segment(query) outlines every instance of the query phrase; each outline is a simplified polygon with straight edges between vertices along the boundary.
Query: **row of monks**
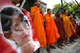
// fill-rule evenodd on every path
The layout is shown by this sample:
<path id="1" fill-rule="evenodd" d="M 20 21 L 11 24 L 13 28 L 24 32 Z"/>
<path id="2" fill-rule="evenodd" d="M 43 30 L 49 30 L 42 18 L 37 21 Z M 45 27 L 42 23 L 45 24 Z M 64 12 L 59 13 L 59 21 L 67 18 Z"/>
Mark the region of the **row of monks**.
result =
<path id="1" fill-rule="evenodd" d="M 41 46 L 41 48 L 45 48 L 46 43 L 47 45 L 47 49 L 48 53 L 51 53 L 50 48 L 54 48 L 55 50 L 54 43 L 57 41 L 58 44 L 57 45 L 60 49 L 64 49 L 61 47 L 65 45 L 64 44 L 68 46 L 70 45 L 68 45 L 70 41 L 71 43 L 74 42 L 74 38 L 75 40 L 78 36 L 76 30 L 76 26 L 77 26 L 74 20 L 72 19 L 73 15 L 71 14 L 68 18 L 68 10 L 65 10 L 63 16 L 61 12 L 62 11 L 58 11 L 54 17 L 54 20 L 53 17 L 51 15 L 51 9 L 47 9 L 47 13 L 45 16 L 42 10 L 42 5 L 40 4 L 40 0 L 36 0 L 35 2 L 35 6 L 30 8 L 32 9 L 30 11 L 33 24 L 36 34 L 36 35 Z M 40 51 L 38 48 L 38 53 L 40 53 Z M 45 23 L 44 22 L 43 20 L 45 19 Z M 44 25 L 44 23 L 45 24 L 45 28 Z M 69 37 L 69 41 L 68 39 Z M 77 28 L 78 30 L 78 27 Z"/>

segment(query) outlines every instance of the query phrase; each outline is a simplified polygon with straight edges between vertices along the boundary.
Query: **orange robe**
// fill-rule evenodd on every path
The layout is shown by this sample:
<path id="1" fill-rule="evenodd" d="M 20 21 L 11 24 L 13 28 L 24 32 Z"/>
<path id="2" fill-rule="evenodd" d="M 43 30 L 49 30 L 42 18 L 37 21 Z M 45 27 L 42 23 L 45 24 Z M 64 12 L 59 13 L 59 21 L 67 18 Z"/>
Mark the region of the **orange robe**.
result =
<path id="1" fill-rule="evenodd" d="M 44 21 L 44 12 L 42 10 L 40 13 L 42 17 L 41 16 L 42 23 L 43 21 L 43 26 L 44 26 L 44 22 L 43 19 Z"/>
<path id="2" fill-rule="evenodd" d="M 76 33 L 75 29 L 74 28 L 67 15 L 65 13 L 62 15 L 63 21 L 63 22 L 66 32 L 65 38 L 71 38 L 71 36 L 75 33 Z"/>
<path id="3" fill-rule="evenodd" d="M 46 32 L 47 44 L 50 45 L 54 45 L 54 44 L 58 39 L 60 36 L 58 33 L 58 30 L 53 18 L 52 18 L 50 14 L 46 14 L 45 17 L 45 24 Z"/>
<path id="4" fill-rule="evenodd" d="M 38 7 L 36 5 L 33 7 L 31 7 L 31 11 L 30 12 L 33 24 L 35 31 L 36 35 L 41 46 L 41 48 L 44 48 L 46 43 L 45 31 L 44 28 L 42 18 L 43 18 Z"/>

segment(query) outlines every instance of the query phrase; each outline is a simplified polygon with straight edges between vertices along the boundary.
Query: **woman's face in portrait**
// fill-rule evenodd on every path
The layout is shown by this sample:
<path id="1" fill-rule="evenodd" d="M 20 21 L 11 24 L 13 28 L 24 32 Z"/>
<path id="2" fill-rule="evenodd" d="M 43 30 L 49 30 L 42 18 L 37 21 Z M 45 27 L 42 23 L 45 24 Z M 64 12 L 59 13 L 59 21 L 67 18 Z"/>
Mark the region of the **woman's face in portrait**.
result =
<path id="1" fill-rule="evenodd" d="M 14 40 L 20 48 L 22 53 L 29 52 L 27 53 L 31 53 L 34 52 L 35 46 L 35 44 L 31 41 L 33 41 L 32 37 L 33 39 L 32 35 L 32 31 L 30 27 L 31 27 L 30 24 L 27 23 L 29 23 L 27 19 L 28 18 L 24 18 L 28 16 L 23 15 L 23 13 L 18 10 L 18 9 L 10 7 L 8 7 L 2 10 L 4 11 L 0 12 L 4 15 L 6 15 L 6 17 L 2 16 L 3 17 L 0 17 L 4 19 L 1 19 L 3 25 L 2 26 L 4 34 L 5 37 L 10 40 Z M 6 25 L 7 23 L 7 27 Z M 8 12 L 7 13 L 7 11 L 8 11 Z M 11 13 L 8 13 L 9 12 Z M 7 20 L 6 21 L 6 19 L 7 19 Z M 10 21 L 10 22 L 9 23 L 9 21 Z M 23 49 L 24 48 L 26 49 Z M 32 51 L 29 51 L 30 50 Z"/>
<path id="2" fill-rule="evenodd" d="M 25 24 L 22 23 L 21 20 L 20 16 L 18 14 L 14 14 L 13 16 L 12 14 L 12 18 L 11 31 L 11 35 L 13 38 L 17 43 L 17 44 L 21 46 L 22 45 L 30 41 L 31 37 L 30 39 L 30 29 L 27 23 Z"/>

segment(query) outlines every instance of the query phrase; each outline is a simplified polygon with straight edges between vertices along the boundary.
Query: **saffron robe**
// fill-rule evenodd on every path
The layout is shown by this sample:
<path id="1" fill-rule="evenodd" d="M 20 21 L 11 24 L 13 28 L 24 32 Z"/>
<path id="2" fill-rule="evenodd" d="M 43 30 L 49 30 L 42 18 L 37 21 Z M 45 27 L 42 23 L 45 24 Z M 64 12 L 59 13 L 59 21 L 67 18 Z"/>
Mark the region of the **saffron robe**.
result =
<path id="1" fill-rule="evenodd" d="M 42 17 L 41 18 L 43 25 L 44 27 L 44 20 L 43 22 L 44 18 L 44 12 L 42 10 L 40 13 Z"/>
<path id="2" fill-rule="evenodd" d="M 46 33 L 47 43 L 49 45 L 54 45 L 54 44 L 58 39 L 60 36 L 58 33 L 57 27 L 55 23 L 53 18 L 52 18 L 50 14 L 46 14 L 45 17 L 45 27 L 46 31 L 45 29 Z"/>
<path id="3" fill-rule="evenodd" d="M 31 11 L 30 12 L 33 24 L 35 31 L 36 35 L 41 46 L 41 48 L 44 48 L 46 43 L 45 31 L 44 28 L 42 19 L 43 17 L 40 12 L 39 8 L 35 5 L 34 7 L 31 7 Z"/>
<path id="4" fill-rule="evenodd" d="M 63 21 L 63 22 L 66 32 L 65 38 L 71 38 L 71 34 L 72 35 L 77 32 L 75 30 L 74 28 L 67 15 L 65 13 L 62 15 Z"/>

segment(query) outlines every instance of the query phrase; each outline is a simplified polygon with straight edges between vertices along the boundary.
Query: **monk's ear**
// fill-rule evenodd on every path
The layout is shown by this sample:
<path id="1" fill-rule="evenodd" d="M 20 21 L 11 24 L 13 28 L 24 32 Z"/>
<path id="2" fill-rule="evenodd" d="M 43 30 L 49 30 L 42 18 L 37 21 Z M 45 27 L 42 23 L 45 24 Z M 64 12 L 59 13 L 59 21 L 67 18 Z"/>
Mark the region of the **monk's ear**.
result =
<path id="1" fill-rule="evenodd" d="M 6 31 L 4 33 L 4 37 L 8 39 L 10 38 L 10 32 Z"/>

